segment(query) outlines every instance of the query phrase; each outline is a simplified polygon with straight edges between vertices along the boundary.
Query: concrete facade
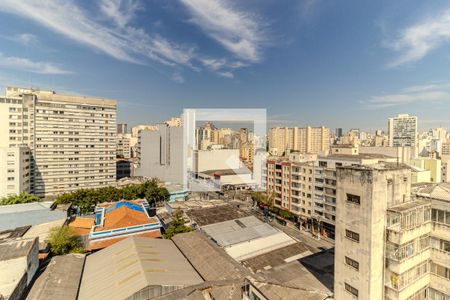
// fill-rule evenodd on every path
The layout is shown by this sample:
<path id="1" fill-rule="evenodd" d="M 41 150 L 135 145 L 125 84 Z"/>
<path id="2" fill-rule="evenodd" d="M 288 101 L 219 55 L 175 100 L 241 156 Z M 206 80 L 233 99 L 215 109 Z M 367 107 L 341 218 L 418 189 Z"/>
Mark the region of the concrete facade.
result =
<path id="1" fill-rule="evenodd" d="M 183 127 L 170 127 L 166 124 L 157 124 L 157 131 L 144 130 L 140 132 L 138 146 L 138 167 L 135 172 L 136 176 L 156 177 L 162 181 L 180 184 L 184 184 L 184 167 L 183 163 L 184 159 L 183 152 Z"/>
<path id="2" fill-rule="evenodd" d="M 81 188 L 93 188 L 111 185 L 115 185 L 116 129 L 116 102 L 112 100 L 78 96 L 60 95 L 53 91 L 8 87 L 6 91 L 6 97 L 0 98 L 0 147 L 16 147 L 25 145 L 29 147 L 31 156 L 30 165 L 30 192 L 41 197 L 49 196 L 71 191 Z"/>
<path id="3" fill-rule="evenodd" d="M 3 184 L 0 185 L 0 198 L 19 194 L 23 192 L 30 192 L 30 152 L 29 148 L 24 146 L 25 147 L 12 147 L 14 148 L 4 147 L 0 147 L 0 180 Z"/>
<path id="4" fill-rule="evenodd" d="M 330 144 L 330 133 L 329 128 L 323 127 L 309 127 L 301 128 L 295 127 L 291 128 L 283 127 L 270 128 L 268 135 L 269 149 L 269 153 L 279 156 L 284 155 L 287 150 L 296 151 L 303 153 L 318 153 L 323 154 L 328 153 Z"/>

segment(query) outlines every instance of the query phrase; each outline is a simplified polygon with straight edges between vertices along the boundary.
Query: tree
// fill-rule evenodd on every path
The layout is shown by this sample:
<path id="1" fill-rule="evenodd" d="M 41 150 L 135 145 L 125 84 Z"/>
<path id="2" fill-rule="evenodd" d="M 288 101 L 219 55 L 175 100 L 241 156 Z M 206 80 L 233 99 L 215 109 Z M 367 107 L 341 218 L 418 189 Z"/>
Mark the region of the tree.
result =
<path id="1" fill-rule="evenodd" d="M 165 187 L 160 187 L 157 182 L 154 178 L 154 180 L 148 181 L 144 184 L 145 194 L 145 198 L 148 202 L 151 205 L 157 202 L 157 201 L 164 200 L 169 196 L 169 192 L 168 191 Z"/>
<path id="2" fill-rule="evenodd" d="M 169 226 L 166 231 L 165 230 L 164 236 L 166 239 L 170 239 L 175 235 L 179 233 L 181 233 L 193 231 L 193 228 L 185 225 L 185 219 L 184 221 L 182 210 L 178 209 L 173 213 L 172 218 L 172 220 Z"/>
<path id="3" fill-rule="evenodd" d="M 34 195 L 30 194 L 24 192 L 18 195 L 13 195 L 0 199 L 0 205 L 7 205 L 25 203 L 38 202 L 42 200 L 38 197 Z"/>
<path id="4" fill-rule="evenodd" d="M 61 255 L 71 253 L 80 253 L 84 252 L 80 236 L 73 232 L 71 228 L 67 226 L 61 227 L 55 227 L 50 230 L 49 241 L 51 252 L 56 255 Z"/>

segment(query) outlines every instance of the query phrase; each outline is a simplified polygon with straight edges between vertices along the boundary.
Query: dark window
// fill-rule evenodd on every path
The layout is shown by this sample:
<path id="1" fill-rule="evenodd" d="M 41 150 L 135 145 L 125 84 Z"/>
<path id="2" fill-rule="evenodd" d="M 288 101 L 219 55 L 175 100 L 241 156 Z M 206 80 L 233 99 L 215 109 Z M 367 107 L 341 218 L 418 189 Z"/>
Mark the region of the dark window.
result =
<path id="1" fill-rule="evenodd" d="M 349 230 L 346 230 L 346 237 L 356 242 L 359 242 L 359 234 Z"/>
<path id="2" fill-rule="evenodd" d="M 359 270 L 359 263 L 356 261 L 348 257 L 345 257 L 345 263 L 350 266 L 357 270 Z"/>
<path id="3" fill-rule="evenodd" d="M 352 294 L 357 297 L 358 297 L 358 290 L 350 285 L 346 283 L 345 284 L 345 289 Z"/>
<path id="4" fill-rule="evenodd" d="M 355 195 L 351 194 L 348 194 L 347 192 L 347 201 L 350 202 L 354 203 L 359 205 L 360 203 L 360 196 Z"/>

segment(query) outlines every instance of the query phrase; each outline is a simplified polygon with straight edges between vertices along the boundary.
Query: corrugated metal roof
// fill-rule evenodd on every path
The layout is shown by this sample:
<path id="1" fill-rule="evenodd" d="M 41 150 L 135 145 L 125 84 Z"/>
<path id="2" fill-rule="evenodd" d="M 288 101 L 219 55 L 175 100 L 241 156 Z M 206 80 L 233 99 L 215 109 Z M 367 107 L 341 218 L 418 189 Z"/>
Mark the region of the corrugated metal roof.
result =
<path id="1" fill-rule="evenodd" d="M 204 282 L 177 248 L 171 240 L 165 240 L 132 236 L 87 257 L 78 299 L 124 299 L 149 286 L 159 286 L 179 288 Z"/>
<path id="2" fill-rule="evenodd" d="M 84 264 L 85 255 L 81 254 L 71 254 L 67 255 L 53 257 L 43 273 L 35 281 L 26 299 L 28 300 L 51 299 L 55 299 L 76 300 Z"/>
<path id="3" fill-rule="evenodd" d="M 0 206 L 0 230 L 12 229 L 18 227 L 29 225 L 35 225 L 54 221 L 67 218 L 67 211 L 63 210 L 55 209 L 51 209 L 53 202 L 33 202 L 35 203 L 20 204 Z"/>

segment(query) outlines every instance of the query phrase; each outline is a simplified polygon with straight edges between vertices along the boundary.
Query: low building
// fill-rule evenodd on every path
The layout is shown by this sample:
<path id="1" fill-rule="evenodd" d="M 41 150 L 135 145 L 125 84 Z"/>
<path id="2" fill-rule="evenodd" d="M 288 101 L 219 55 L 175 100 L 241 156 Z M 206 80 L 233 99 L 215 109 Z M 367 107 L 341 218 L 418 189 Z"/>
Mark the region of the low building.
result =
<path id="1" fill-rule="evenodd" d="M 201 284 L 203 280 L 178 249 L 171 240 L 155 239 L 133 236 L 126 239 L 87 257 L 81 283 L 78 299 L 126 299 L 145 300 L 163 295 L 172 291 L 192 285 Z"/>
<path id="2" fill-rule="evenodd" d="M 206 170 L 202 172 L 197 174 L 199 179 L 204 181 L 212 185 L 215 189 L 220 190 L 244 190 L 249 189 L 255 186 L 255 182 L 252 177 L 252 174 L 250 170 L 246 168 L 241 168 L 239 169 L 232 169 L 210 170 Z"/>
<path id="3" fill-rule="evenodd" d="M 283 232 L 267 224 L 252 216 L 242 218 L 203 226 L 202 230 L 208 235 L 233 258 L 238 261 L 242 261 L 295 243 L 293 239 Z"/>
<path id="4" fill-rule="evenodd" d="M 43 202 L 35 202 L 29 203 L 0 206 L 0 230 L 11 229 L 28 225 L 34 225 L 46 223 L 68 218 L 70 206 L 64 205 L 57 206 L 53 201 L 45 201 Z"/>
<path id="5" fill-rule="evenodd" d="M 132 175 L 132 164 L 131 160 L 122 159 L 118 159 L 116 162 L 116 176 L 117 180 L 119 180 L 123 178 L 131 177 Z"/>
<path id="6" fill-rule="evenodd" d="M 76 300 L 78 293 L 85 260 L 85 254 L 69 254 L 67 255 L 57 256 L 53 257 L 46 267 L 44 272 L 37 277 L 26 298 L 28 300 L 55 299 Z"/>
<path id="7" fill-rule="evenodd" d="M 185 189 L 183 185 L 179 184 L 165 184 L 165 188 L 167 189 L 169 193 L 169 197 L 168 201 L 171 202 L 184 201 L 188 200 L 188 197 L 190 193 L 189 190 Z"/>
<path id="8" fill-rule="evenodd" d="M 38 256 L 39 250 L 39 241 L 38 237 L 33 239 L 20 239 L 16 241 L 9 241 L 0 243 L 0 299 L 5 299 L 16 300 L 23 299 L 24 293 L 32 280 L 39 266 L 39 260 Z"/>
<path id="9" fill-rule="evenodd" d="M 411 159 L 411 164 L 414 166 L 430 171 L 431 181 L 433 183 L 440 183 L 441 181 L 441 160 L 432 158 L 425 158 L 419 157 L 421 158 L 417 158 Z"/>
<path id="10" fill-rule="evenodd" d="M 108 203 L 103 203 L 96 206 L 95 213 L 95 217 L 94 224 L 89 233 L 89 250 L 95 250 L 102 249 L 119 241 L 131 235 L 137 235 L 149 237 L 161 237 L 160 229 L 162 226 L 159 220 L 156 216 L 150 216 L 148 202 L 145 200 L 135 200 L 131 201 L 123 201 Z"/>

